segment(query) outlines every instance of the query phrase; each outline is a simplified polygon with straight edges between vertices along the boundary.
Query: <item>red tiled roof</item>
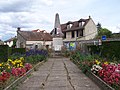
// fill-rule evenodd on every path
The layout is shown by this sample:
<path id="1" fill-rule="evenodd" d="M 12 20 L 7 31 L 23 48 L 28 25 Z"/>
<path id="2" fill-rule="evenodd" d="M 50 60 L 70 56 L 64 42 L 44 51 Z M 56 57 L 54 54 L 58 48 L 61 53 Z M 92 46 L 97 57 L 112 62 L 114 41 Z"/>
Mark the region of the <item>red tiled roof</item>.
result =
<path id="1" fill-rule="evenodd" d="M 52 36 L 48 33 L 39 32 L 31 31 L 18 31 L 18 32 L 22 37 L 28 41 L 45 41 L 43 40 L 48 41 L 52 41 Z"/>

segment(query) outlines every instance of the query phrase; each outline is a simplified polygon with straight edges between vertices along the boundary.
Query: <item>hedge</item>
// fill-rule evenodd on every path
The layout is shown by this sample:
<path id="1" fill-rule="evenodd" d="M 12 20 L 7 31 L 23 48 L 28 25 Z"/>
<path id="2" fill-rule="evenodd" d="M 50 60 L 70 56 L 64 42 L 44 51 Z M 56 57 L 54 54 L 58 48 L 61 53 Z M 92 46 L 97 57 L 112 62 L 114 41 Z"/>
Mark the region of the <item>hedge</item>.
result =
<path id="1" fill-rule="evenodd" d="M 0 62 L 6 62 L 8 58 L 8 47 L 9 49 L 8 45 L 0 45 Z"/>
<path id="2" fill-rule="evenodd" d="M 25 48 L 12 48 L 12 53 L 11 54 L 17 53 L 24 54 L 25 54 L 26 50 Z"/>
<path id="3" fill-rule="evenodd" d="M 119 55 L 120 51 L 120 42 L 118 41 L 106 41 L 101 43 L 103 44 L 101 46 L 97 46 L 93 45 L 87 47 L 91 50 L 90 53 L 93 54 L 97 54 L 101 56 L 102 57 L 107 58 L 112 60 L 116 59 L 114 60 L 119 60 L 120 58 L 120 53 Z"/>

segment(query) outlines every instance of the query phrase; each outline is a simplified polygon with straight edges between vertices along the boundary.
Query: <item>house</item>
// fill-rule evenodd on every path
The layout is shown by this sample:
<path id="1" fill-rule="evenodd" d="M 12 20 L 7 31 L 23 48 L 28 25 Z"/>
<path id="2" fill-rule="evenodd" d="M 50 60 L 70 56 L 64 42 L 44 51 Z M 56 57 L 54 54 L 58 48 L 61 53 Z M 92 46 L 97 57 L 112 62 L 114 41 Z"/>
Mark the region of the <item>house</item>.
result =
<path id="1" fill-rule="evenodd" d="M 112 33 L 112 38 L 120 38 L 120 32 L 118 33 Z"/>
<path id="2" fill-rule="evenodd" d="M 20 28 L 18 28 L 17 33 L 17 48 L 29 48 L 27 49 L 34 48 L 41 48 L 42 46 L 46 46 L 47 48 L 51 48 L 52 40 L 52 36 L 48 33 L 44 31 L 46 30 L 42 30 L 42 31 L 38 29 L 37 30 L 29 31 L 21 31 Z"/>
<path id="3" fill-rule="evenodd" d="M 97 28 L 94 22 L 90 16 L 89 17 L 88 19 L 81 19 L 77 21 L 70 21 L 64 24 L 61 24 L 61 28 L 64 35 L 64 39 L 63 40 L 64 42 L 73 41 L 88 40 L 93 39 L 97 34 Z"/>
<path id="4" fill-rule="evenodd" d="M 12 47 L 14 45 L 14 41 L 18 39 L 17 38 L 16 36 L 14 37 L 13 37 L 5 41 L 4 40 L 4 45 L 9 45 L 7 46 Z"/>
<path id="5" fill-rule="evenodd" d="M 4 45 L 4 43 L 0 38 L 0 45 Z"/>

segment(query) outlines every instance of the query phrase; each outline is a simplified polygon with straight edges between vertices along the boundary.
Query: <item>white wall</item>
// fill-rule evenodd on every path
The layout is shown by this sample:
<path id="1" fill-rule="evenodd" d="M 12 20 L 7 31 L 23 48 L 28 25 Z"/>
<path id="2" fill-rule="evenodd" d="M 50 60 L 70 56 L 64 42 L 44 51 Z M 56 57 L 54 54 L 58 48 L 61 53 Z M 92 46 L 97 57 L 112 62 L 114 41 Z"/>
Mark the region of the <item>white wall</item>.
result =
<path id="1" fill-rule="evenodd" d="M 34 44 L 37 43 L 35 44 L 40 43 L 43 45 L 43 41 L 26 41 L 26 44 Z"/>
<path id="2" fill-rule="evenodd" d="M 75 41 L 76 40 L 76 31 L 74 31 L 75 36 L 74 34 L 75 37 L 73 39 L 71 33 L 72 32 L 66 32 L 66 38 L 62 40 L 65 41 Z"/>
<path id="3" fill-rule="evenodd" d="M 41 45 L 49 45 L 49 49 L 50 47 L 51 49 L 52 41 L 44 41 L 46 42 L 42 41 L 26 41 L 26 46 L 29 44 L 33 45 L 32 44 L 34 45 L 26 48 L 32 48 L 30 47 L 34 48 L 36 44 L 37 46 L 38 44 L 38 49 L 39 47 L 40 49 Z"/>
<path id="4" fill-rule="evenodd" d="M 93 39 L 97 34 L 97 28 L 95 24 L 91 18 L 85 27 L 85 32 L 84 30 L 85 34 L 84 32 L 85 40 Z"/>
<path id="5" fill-rule="evenodd" d="M 10 47 L 13 45 L 13 41 L 11 41 L 9 42 L 5 43 Z"/>
<path id="6" fill-rule="evenodd" d="M 17 43 L 16 41 L 17 48 L 18 48 L 22 47 L 20 46 L 21 42 L 23 44 L 23 48 L 25 48 L 26 44 L 26 40 L 18 33 L 17 34 Z"/>

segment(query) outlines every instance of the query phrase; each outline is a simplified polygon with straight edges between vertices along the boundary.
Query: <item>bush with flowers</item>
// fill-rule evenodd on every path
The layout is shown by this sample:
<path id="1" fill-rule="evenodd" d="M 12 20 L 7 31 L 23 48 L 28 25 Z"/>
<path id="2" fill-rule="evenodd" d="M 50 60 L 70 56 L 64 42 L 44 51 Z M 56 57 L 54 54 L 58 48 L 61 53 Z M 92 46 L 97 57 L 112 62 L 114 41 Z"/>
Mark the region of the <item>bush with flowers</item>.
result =
<path id="1" fill-rule="evenodd" d="M 120 64 L 111 62 L 103 61 L 101 62 L 97 60 L 95 60 L 95 62 L 91 69 L 92 72 L 101 78 L 101 79 L 114 88 L 116 89 L 114 90 L 120 90 Z"/>
<path id="2" fill-rule="evenodd" d="M 7 60 L 9 61 L 0 63 L 0 89 L 4 88 L 4 87 L 7 81 L 8 83 L 10 79 L 12 77 L 14 77 L 14 79 L 15 79 L 23 75 L 29 70 L 33 67 L 32 66 L 30 63 L 25 63 L 25 61 L 23 57 L 18 58 L 20 59 L 11 60 L 13 59 L 9 59 Z"/>
<path id="3" fill-rule="evenodd" d="M 10 83 L 11 83 L 17 78 L 26 74 L 26 72 L 30 70 L 33 66 L 34 65 L 41 61 L 46 60 L 47 56 L 48 56 L 48 52 L 47 51 L 42 49 L 43 50 L 30 50 L 25 53 L 25 54 L 15 53 L 9 56 L 9 60 L 8 58 L 7 62 L 1 62 L 0 65 L 0 90 L 3 89 Z"/>
<path id="4" fill-rule="evenodd" d="M 90 71 L 99 77 L 105 82 L 109 85 L 113 87 L 114 88 L 116 89 L 114 90 L 120 90 L 120 65 L 119 63 L 114 61 L 115 63 L 109 61 L 109 60 L 101 58 L 97 56 L 85 55 L 83 55 L 79 52 L 77 52 L 73 54 L 72 53 L 71 57 L 70 57 L 73 62 L 78 65 L 83 72 L 86 73 L 86 71 Z"/>

